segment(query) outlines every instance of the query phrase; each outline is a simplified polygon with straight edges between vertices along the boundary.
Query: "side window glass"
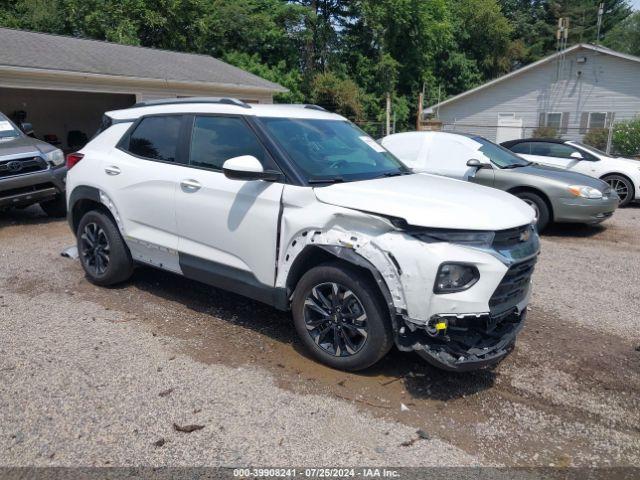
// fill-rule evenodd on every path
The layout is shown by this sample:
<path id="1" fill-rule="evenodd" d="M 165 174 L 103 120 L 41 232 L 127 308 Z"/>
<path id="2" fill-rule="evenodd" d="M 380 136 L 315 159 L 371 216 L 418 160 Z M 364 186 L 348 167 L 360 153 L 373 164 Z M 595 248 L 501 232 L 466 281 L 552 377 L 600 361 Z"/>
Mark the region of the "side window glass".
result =
<path id="1" fill-rule="evenodd" d="M 571 158 L 571 154 L 577 150 L 565 144 L 555 143 L 536 142 L 532 144 L 531 150 L 531 154 L 535 155 L 551 157 L 564 158 Z"/>
<path id="2" fill-rule="evenodd" d="M 199 116 L 195 118 L 192 134 L 189 164 L 193 166 L 221 170 L 225 161 L 231 158 L 244 155 L 251 155 L 255 157 L 267 168 L 272 168 L 268 154 L 257 138 L 255 134 L 241 118 L 232 117 Z"/>
<path id="3" fill-rule="evenodd" d="M 531 152 L 531 143 L 526 142 L 522 142 L 512 146 L 510 149 L 513 152 L 519 154 L 530 154 Z"/>
<path id="4" fill-rule="evenodd" d="M 181 116 L 156 116 L 143 118 L 130 136 L 129 141 L 128 151 L 133 154 L 145 158 L 169 162 L 175 162 L 176 158 L 178 142 L 182 118 Z"/>

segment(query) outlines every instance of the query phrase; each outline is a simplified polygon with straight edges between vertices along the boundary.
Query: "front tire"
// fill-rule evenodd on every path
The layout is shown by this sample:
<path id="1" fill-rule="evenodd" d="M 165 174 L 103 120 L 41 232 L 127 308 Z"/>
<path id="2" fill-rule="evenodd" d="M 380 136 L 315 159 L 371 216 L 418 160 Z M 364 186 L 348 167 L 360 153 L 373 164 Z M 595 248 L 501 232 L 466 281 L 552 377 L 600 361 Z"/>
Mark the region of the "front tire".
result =
<path id="1" fill-rule="evenodd" d="M 542 232 L 547 227 L 551 217 L 549 207 L 543 198 L 538 194 L 531 192 L 520 192 L 515 194 L 516 196 L 532 207 L 536 213 L 536 217 L 537 221 L 536 225 L 538 232 Z"/>
<path id="2" fill-rule="evenodd" d="M 311 269 L 300 279 L 293 295 L 292 310 L 295 328 L 306 348 L 315 359 L 333 368 L 350 371 L 362 370 L 376 363 L 387 354 L 393 344 L 393 335 L 388 311 L 381 301 L 379 289 L 365 274 L 358 270 L 339 263 L 327 263 Z"/>
<path id="3" fill-rule="evenodd" d="M 56 218 L 60 218 L 65 216 L 67 212 L 66 203 L 66 199 L 64 194 L 60 193 L 50 200 L 39 202 L 42 209 L 49 217 Z"/>
<path id="4" fill-rule="evenodd" d="M 620 196 L 619 207 L 626 207 L 634 198 L 634 186 L 630 180 L 623 176 L 614 174 L 603 177 L 603 180 Z"/>
<path id="5" fill-rule="evenodd" d="M 129 251 L 112 219 L 105 213 L 93 210 L 85 214 L 80 221 L 77 232 L 77 244 L 80 261 L 88 279 L 91 283 L 101 286 L 110 286 L 127 280 L 133 274 L 133 262 Z"/>

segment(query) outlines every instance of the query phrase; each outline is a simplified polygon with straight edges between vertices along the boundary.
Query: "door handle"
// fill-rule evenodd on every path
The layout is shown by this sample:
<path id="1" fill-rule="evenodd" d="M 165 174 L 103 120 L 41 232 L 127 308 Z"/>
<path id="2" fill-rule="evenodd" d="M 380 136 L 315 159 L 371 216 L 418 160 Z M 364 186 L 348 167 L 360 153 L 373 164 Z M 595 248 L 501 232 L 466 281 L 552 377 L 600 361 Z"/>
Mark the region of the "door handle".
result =
<path id="1" fill-rule="evenodd" d="M 112 165 L 113 166 L 108 166 L 104 169 L 107 174 L 111 176 L 119 175 L 121 172 L 120 168 Z"/>
<path id="2" fill-rule="evenodd" d="M 197 191 L 201 188 L 201 184 L 195 180 L 189 179 L 180 182 L 181 189 L 186 193 L 193 193 Z"/>

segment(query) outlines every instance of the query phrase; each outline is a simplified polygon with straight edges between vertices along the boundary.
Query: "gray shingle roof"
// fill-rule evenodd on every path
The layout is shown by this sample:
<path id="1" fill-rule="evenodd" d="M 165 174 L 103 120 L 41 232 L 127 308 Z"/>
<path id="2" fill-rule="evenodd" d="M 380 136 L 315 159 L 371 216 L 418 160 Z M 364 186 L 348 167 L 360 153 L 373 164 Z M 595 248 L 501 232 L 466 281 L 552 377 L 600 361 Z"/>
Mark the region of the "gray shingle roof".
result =
<path id="1" fill-rule="evenodd" d="M 3 28 L 0 28 L 0 66 L 8 66 L 99 74 L 183 82 L 200 82 L 253 87 L 275 91 L 287 91 L 283 87 L 209 56 L 176 52 L 156 49 L 123 45 L 107 42 Z"/>

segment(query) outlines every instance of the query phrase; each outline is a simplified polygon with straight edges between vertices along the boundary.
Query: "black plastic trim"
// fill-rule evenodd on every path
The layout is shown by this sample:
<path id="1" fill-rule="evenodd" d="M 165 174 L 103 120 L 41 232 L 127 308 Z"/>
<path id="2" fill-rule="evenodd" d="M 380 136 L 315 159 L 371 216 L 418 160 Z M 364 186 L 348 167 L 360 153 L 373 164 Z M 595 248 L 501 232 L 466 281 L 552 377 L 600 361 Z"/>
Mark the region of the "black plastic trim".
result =
<path id="1" fill-rule="evenodd" d="M 179 252 L 179 264 L 184 276 L 191 279 L 262 302 L 282 310 L 288 310 L 288 302 L 285 289 L 281 289 L 262 283 L 250 272 L 207 260 L 187 254 Z"/>
<path id="2" fill-rule="evenodd" d="M 75 235 L 73 216 L 74 205 L 81 200 L 90 200 L 100 204 L 100 194 L 98 188 L 81 185 L 75 188 L 70 194 L 68 203 L 67 220 L 72 231 Z"/>

